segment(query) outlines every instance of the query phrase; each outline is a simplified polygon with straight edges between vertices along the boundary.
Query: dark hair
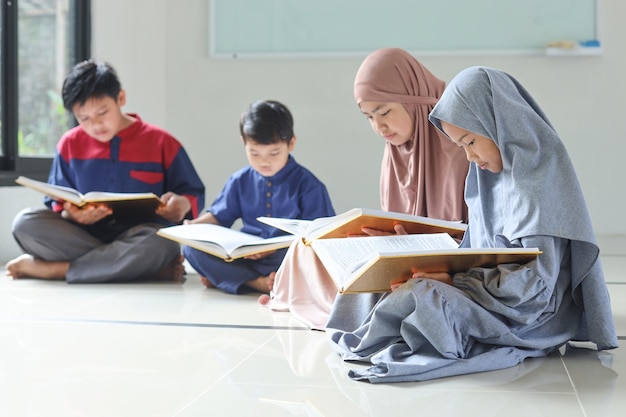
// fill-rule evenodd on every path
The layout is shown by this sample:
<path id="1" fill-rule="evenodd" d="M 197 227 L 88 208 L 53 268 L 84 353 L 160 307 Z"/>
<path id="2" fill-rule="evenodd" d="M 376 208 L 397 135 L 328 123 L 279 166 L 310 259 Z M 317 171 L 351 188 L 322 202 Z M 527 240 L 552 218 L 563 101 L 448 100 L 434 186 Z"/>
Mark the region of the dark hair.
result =
<path id="1" fill-rule="evenodd" d="M 91 59 L 77 64 L 71 69 L 64 81 L 62 91 L 62 95 L 64 106 L 67 110 L 71 111 L 76 104 L 82 105 L 91 98 L 99 98 L 110 97 L 117 100 L 121 87 L 116 71 L 108 63 Z"/>
<path id="2" fill-rule="evenodd" d="M 279 102 L 270 100 L 260 100 L 251 104 L 243 113 L 240 120 L 240 129 L 241 135 L 244 140 L 252 140 L 257 143 L 267 145 L 282 142 L 289 143 L 294 136 L 293 125 L 293 118 L 288 108 Z"/>

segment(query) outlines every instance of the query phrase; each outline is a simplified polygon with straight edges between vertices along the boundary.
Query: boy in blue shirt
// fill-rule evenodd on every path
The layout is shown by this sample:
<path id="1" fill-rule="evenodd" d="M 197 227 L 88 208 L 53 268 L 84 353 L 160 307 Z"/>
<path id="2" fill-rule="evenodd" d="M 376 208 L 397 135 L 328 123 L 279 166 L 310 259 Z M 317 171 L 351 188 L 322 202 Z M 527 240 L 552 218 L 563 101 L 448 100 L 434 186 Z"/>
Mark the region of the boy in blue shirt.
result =
<path id="1" fill-rule="evenodd" d="M 108 63 L 91 60 L 76 65 L 65 79 L 62 92 L 65 108 L 74 114 L 79 125 L 65 133 L 59 141 L 48 179 L 49 183 L 73 188 L 84 194 L 90 191 L 153 193 L 161 197 L 161 206 L 147 218 L 115 216 L 110 207 L 104 204 L 91 204 L 79 207 L 70 203 L 45 199 L 46 209 L 25 209 L 16 216 L 13 226 L 13 235 L 25 254 L 6 263 L 6 274 L 15 278 L 65 279 L 69 283 L 115 282 L 142 279 L 181 280 L 184 273 L 179 245 L 155 235 L 158 228 L 196 217 L 204 206 L 204 187 L 182 145 L 165 130 L 142 121 L 138 115 L 122 112 L 121 107 L 126 103 L 126 95 L 113 68 Z"/>
<path id="2" fill-rule="evenodd" d="M 249 165 L 231 175 L 221 192 L 204 214 L 188 223 L 208 223 L 231 227 L 236 220 L 241 219 L 243 226 L 241 231 L 265 238 L 285 234 L 279 230 L 259 222 L 255 218 L 262 216 L 303 219 L 311 219 L 335 215 L 327 189 L 310 171 L 297 163 L 291 154 L 295 146 L 296 138 L 293 129 L 293 118 L 287 107 L 277 101 L 267 101 L 253 102 L 243 114 L 240 120 L 240 131 Z M 273 286 L 273 278 L 286 252 L 286 248 L 228 262 L 185 245 L 182 252 L 190 264 L 200 275 L 205 286 L 217 288 L 228 293 L 237 294 L 255 291 L 268 294 Z"/>

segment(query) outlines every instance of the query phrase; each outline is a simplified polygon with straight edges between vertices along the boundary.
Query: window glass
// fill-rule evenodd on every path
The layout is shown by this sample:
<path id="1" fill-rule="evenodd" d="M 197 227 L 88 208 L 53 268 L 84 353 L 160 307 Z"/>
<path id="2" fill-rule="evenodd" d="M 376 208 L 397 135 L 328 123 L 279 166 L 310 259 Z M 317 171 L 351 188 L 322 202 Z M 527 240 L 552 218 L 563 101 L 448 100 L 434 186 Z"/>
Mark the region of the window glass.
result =
<path id="1" fill-rule="evenodd" d="M 52 156 L 57 142 L 62 134 L 71 126 L 72 119 L 63 106 L 61 96 L 62 84 L 70 66 L 69 21 L 68 16 L 69 0 L 18 0 L 18 86 L 19 90 L 18 109 L 18 155 L 22 157 Z"/>

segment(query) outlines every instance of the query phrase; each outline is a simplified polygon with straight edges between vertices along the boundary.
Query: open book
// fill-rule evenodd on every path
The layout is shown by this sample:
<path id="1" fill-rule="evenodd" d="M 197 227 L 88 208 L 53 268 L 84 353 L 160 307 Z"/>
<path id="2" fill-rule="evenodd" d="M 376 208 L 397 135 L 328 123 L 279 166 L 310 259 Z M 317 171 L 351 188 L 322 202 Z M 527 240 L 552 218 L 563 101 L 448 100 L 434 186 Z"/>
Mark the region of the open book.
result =
<path id="1" fill-rule="evenodd" d="M 466 271 L 473 267 L 493 267 L 497 265 L 509 263 L 524 264 L 533 260 L 542 252 L 535 248 L 459 248 L 457 243 L 450 235 L 443 233 L 431 234 L 400 235 L 382 236 L 356 237 L 314 240 L 311 244 L 317 255 L 336 285 L 340 293 L 388 292 L 392 283 L 409 279 L 414 272 L 447 272 L 451 274 Z"/>
<path id="2" fill-rule="evenodd" d="M 294 235 L 285 235 L 266 239 L 229 228 L 218 225 L 202 223 L 196 224 L 180 225 L 163 228 L 158 230 L 157 234 L 163 237 L 180 243 L 221 258 L 228 261 L 259 253 L 288 247 L 294 239 Z"/>
<path id="3" fill-rule="evenodd" d="M 310 220 L 291 219 L 267 217 L 259 217 L 257 220 L 292 234 L 301 236 L 307 244 L 317 239 L 336 238 L 363 235 L 362 228 L 369 228 L 394 233 L 394 225 L 401 224 L 409 234 L 447 233 L 456 238 L 462 238 L 468 225 L 462 223 L 429 218 L 425 217 L 365 208 L 355 208 L 338 215 Z"/>
<path id="4" fill-rule="evenodd" d="M 148 217 L 154 215 L 155 211 L 161 203 L 160 197 L 152 193 L 119 193 L 94 191 L 83 194 L 72 188 L 48 183 L 21 176 L 16 179 L 16 183 L 37 191 L 55 200 L 71 202 L 79 207 L 89 203 L 104 203 L 110 206 L 113 211 L 115 216 L 122 216 L 131 217 L 144 216 Z"/>

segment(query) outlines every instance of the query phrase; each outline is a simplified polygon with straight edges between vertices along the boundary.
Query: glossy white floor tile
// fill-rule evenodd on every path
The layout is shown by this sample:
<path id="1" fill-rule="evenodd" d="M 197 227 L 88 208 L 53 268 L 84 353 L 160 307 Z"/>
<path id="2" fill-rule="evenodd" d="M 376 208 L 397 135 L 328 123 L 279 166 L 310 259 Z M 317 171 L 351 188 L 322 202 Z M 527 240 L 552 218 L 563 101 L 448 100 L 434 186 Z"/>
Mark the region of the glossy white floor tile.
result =
<path id="1" fill-rule="evenodd" d="M 154 283 L 108 285 L 68 285 L 63 282 L 0 279 L 0 417 L 44 416 L 132 417 L 258 416 L 391 416 L 395 415 L 454 416 L 480 416 L 622 417 L 626 409 L 626 349 L 598 353 L 582 345 L 566 347 L 548 358 L 532 359 L 510 369 L 418 383 L 373 385 L 348 379 L 347 370 L 357 365 L 343 363 L 331 350 L 323 332 L 311 331 L 285 313 L 272 312 L 257 304 L 256 295 L 234 296 L 203 288 L 193 273 L 184 284 Z M 621 344 L 626 340 L 626 252 L 620 239 L 611 239 L 602 258 Z"/>

